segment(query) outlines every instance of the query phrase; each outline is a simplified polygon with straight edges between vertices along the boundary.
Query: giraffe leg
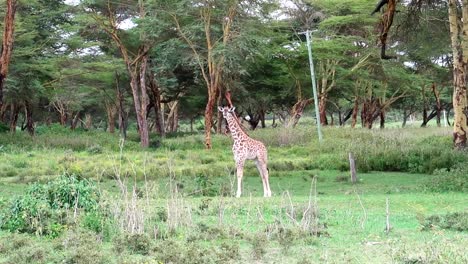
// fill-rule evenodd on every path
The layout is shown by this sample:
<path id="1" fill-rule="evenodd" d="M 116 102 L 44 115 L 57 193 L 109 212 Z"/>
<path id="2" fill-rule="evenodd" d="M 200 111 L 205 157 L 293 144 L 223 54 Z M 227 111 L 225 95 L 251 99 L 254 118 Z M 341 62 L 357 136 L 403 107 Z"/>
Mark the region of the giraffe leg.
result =
<path id="1" fill-rule="evenodd" d="M 236 197 L 239 198 L 241 196 L 242 184 L 243 173 L 244 161 L 241 161 L 236 163 L 237 171 L 237 190 Z"/>
<path id="2" fill-rule="evenodd" d="M 261 166 L 261 167 L 263 174 L 263 179 L 265 183 L 265 188 L 266 192 L 265 197 L 271 197 L 271 192 L 269 184 L 269 171 L 268 171 L 266 163 L 262 163 Z"/>
<path id="3" fill-rule="evenodd" d="M 256 165 L 259 172 L 260 176 L 262 180 L 264 195 L 264 197 L 268 197 L 268 191 L 267 186 L 265 181 L 265 177 L 263 169 L 259 160 L 256 160 Z"/>
<path id="4" fill-rule="evenodd" d="M 264 163 L 262 167 L 264 174 L 265 185 L 266 187 L 267 193 L 267 197 L 271 197 L 271 191 L 269 183 L 269 173 L 266 163 Z"/>

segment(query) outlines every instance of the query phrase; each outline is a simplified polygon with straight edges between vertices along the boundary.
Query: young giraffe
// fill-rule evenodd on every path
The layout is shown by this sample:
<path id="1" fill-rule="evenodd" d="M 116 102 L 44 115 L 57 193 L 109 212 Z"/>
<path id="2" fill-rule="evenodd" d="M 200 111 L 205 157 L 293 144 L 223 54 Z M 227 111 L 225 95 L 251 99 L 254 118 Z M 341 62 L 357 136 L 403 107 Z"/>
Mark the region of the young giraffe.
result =
<path id="1" fill-rule="evenodd" d="M 247 159 L 251 160 L 255 160 L 257 168 L 260 174 L 263 183 L 264 197 L 271 197 L 271 192 L 269 184 L 269 173 L 267 167 L 267 150 L 263 143 L 249 137 L 242 129 L 234 113 L 235 107 L 218 107 L 218 110 L 222 113 L 228 124 L 230 132 L 234 141 L 232 149 L 234 155 L 234 159 L 236 163 L 237 175 L 237 189 L 236 198 L 241 196 L 241 188 L 244 164 Z"/>

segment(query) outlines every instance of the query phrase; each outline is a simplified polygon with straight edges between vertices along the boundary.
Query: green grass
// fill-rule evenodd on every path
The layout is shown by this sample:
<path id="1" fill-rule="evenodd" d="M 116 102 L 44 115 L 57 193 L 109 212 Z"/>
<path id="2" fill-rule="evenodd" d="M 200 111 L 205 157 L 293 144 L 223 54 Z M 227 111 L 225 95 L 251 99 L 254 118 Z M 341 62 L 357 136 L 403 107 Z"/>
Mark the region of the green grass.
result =
<path id="1" fill-rule="evenodd" d="M 265 142 L 269 150 L 270 180 L 273 197 L 268 199 L 263 198 L 261 181 L 253 163 L 247 164 L 243 185 L 243 196 L 239 199 L 231 197 L 235 191 L 235 176 L 229 138 L 215 135 L 213 139 L 214 150 L 203 150 L 203 135 L 191 135 L 160 139 L 160 147 L 141 151 L 133 135 L 119 154 L 119 137 L 97 132 L 47 130 L 32 139 L 23 134 L 0 136 L 0 210 L 7 210 L 11 199 L 24 194 L 29 185 L 34 182 L 49 182 L 65 171 L 94 180 L 102 195 L 101 207 L 109 214 L 105 224 L 112 230 L 91 231 L 86 226 L 95 225 L 95 219 L 79 211 L 77 220 L 69 222 L 57 238 L 11 233 L 0 229 L 0 263 L 141 263 L 340 263 L 466 263 L 465 246 L 468 242 L 467 231 L 456 231 L 439 227 L 423 228 L 424 220 L 431 216 L 467 211 L 468 199 L 466 193 L 429 191 L 425 186 L 439 175 L 430 175 L 435 170 L 443 169 L 445 180 L 453 166 L 468 160 L 467 155 L 451 151 L 448 128 L 417 129 L 357 130 L 330 128 L 324 130 L 325 140 L 320 145 L 312 128 L 300 127 L 294 130 L 270 129 L 255 131 L 251 135 Z M 121 176 L 130 192 L 134 181 L 137 186 L 137 207 L 144 211 L 144 234 L 131 236 L 119 225 L 124 216 L 118 213 L 125 203 L 116 178 Z M 354 185 L 348 182 L 347 154 L 350 150 L 356 155 L 359 182 Z M 319 216 L 306 231 L 299 226 L 310 201 L 315 205 Z M 391 231 L 388 235 L 385 231 L 387 197 L 389 201 Z M 178 212 L 177 227 L 171 228 L 169 212 Z M 315 191 L 310 195 L 314 176 L 316 180 Z M 178 197 L 174 199 L 174 186 L 178 187 Z"/>

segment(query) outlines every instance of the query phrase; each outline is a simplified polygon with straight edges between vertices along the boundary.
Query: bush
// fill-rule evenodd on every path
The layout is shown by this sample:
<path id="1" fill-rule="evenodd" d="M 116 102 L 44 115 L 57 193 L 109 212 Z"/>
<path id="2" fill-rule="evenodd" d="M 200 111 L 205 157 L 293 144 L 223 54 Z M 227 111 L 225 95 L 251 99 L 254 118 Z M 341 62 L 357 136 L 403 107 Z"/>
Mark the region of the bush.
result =
<path id="1" fill-rule="evenodd" d="M 36 135 L 50 134 L 57 135 L 62 134 L 66 134 L 70 133 L 71 129 L 56 123 L 46 126 L 44 125 L 41 126 L 38 126 L 35 130 Z"/>
<path id="2" fill-rule="evenodd" d="M 69 230 L 64 234 L 61 246 L 65 253 L 60 263 L 74 263 L 78 264 L 97 263 L 109 263 L 110 259 L 103 253 L 102 247 L 102 243 L 97 235 L 85 230 L 77 229 L 79 230 Z"/>
<path id="3" fill-rule="evenodd" d="M 462 163 L 457 165 L 449 171 L 450 170 L 444 169 L 436 170 L 433 175 L 429 180 L 424 183 L 424 187 L 430 191 L 441 192 L 449 191 L 462 192 L 468 192 L 468 163 Z"/>
<path id="4" fill-rule="evenodd" d="M 99 194 L 92 182 L 79 179 L 72 175 L 65 175 L 47 184 L 40 184 L 36 183 L 29 187 L 25 195 L 16 198 L 6 207 L 0 213 L 0 228 L 23 233 L 32 233 L 40 235 L 46 235 L 52 237 L 56 237 L 64 231 L 69 223 L 66 215 L 74 215 L 66 211 L 75 208 L 89 212 L 98 210 Z"/>
<path id="5" fill-rule="evenodd" d="M 451 230 L 460 231 L 468 231 L 468 212 L 454 212 L 456 213 L 451 213 L 444 215 L 433 215 L 426 218 L 422 221 L 423 230 L 429 230 L 435 228 L 447 229 Z"/>
<path id="6" fill-rule="evenodd" d="M 5 133 L 9 131 L 9 127 L 5 124 L 1 122 L 0 123 L 0 133 Z"/>

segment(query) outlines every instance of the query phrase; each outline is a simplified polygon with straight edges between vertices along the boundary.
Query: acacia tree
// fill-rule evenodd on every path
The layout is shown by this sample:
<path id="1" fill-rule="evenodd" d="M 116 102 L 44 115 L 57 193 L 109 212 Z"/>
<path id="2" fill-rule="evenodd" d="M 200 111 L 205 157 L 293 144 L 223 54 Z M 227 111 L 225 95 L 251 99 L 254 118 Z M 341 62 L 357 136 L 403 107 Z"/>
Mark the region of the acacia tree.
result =
<path id="1" fill-rule="evenodd" d="M 454 147 L 458 149 L 463 149 L 467 148 L 468 116 L 467 83 L 468 78 L 468 0 L 463 0 L 461 4 L 456 0 L 449 0 L 449 7 L 448 9 L 452 47 L 453 59 L 453 80 L 454 90 L 453 97 L 454 121 L 454 126 L 453 137 Z"/>
<path id="2" fill-rule="evenodd" d="M 228 3 L 223 5 L 221 1 L 211 0 L 203 0 L 195 4 L 191 2 L 185 5 L 185 8 L 194 8 L 199 9 L 199 18 L 195 21 L 202 24 L 205 36 L 204 40 L 205 44 L 199 46 L 183 27 L 180 20 L 179 16 L 174 13 L 172 17 L 180 35 L 190 47 L 197 62 L 203 79 L 206 85 L 207 91 L 207 101 L 204 114 L 205 120 L 205 146 L 208 150 L 212 148 L 211 135 L 213 112 L 216 101 L 221 93 L 221 79 L 223 74 L 225 59 L 225 53 L 221 50 L 227 47 L 231 41 L 233 36 L 231 30 L 235 19 L 238 14 L 239 5 L 238 1 L 228 1 Z M 222 32 L 219 34 L 215 33 Z"/>
<path id="3" fill-rule="evenodd" d="M 14 23 L 17 5 L 17 0 L 6 0 L 6 11 L 4 19 L 4 27 L 2 43 L 0 59 L 0 113 L 3 112 L 3 93 L 4 83 L 7 76 L 11 57 L 12 55 L 14 41 L 14 37 L 15 23 Z"/>
<path id="4" fill-rule="evenodd" d="M 170 11 L 173 22 L 180 36 L 188 46 L 192 53 L 195 62 L 198 66 L 201 77 L 207 90 L 207 101 L 204 113 L 205 135 L 205 147 L 210 150 L 212 146 L 211 139 L 211 133 L 213 125 L 213 114 L 215 103 L 222 103 L 222 96 L 225 82 L 230 74 L 232 69 L 238 66 L 238 59 L 236 59 L 246 46 L 251 48 L 247 42 L 239 43 L 235 43 L 244 38 L 248 32 L 242 25 L 252 17 L 258 17 L 259 11 L 267 1 L 247 1 L 231 0 L 227 1 L 211 0 L 187 1 L 184 0 L 177 3 L 173 6 L 166 6 Z M 222 118 L 218 114 L 217 131 L 221 131 L 221 122 Z"/>
<path id="5" fill-rule="evenodd" d="M 435 7 L 443 8 L 448 6 L 448 18 L 449 22 L 452 51 L 453 69 L 453 106 L 455 118 L 454 119 L 453 141 L 455 149 L 464 149 L 467 147 L 468 115 L 468 104 L 466 87 L 468 68 L 468 0 L 411 0 L 400 5 L 407 5 L 410 11 L 407 16 L 411 18 L 413 29 L 417 26 L 418 13 L 423 9 Z M 392 20 L 394 12 L 394 1 L 382 1 L 383 5 L 387 2 L 393 4 L 388 6 L 387 10 L 384 15 L 393 11 Z M 390 30 L 392 24 L 390 23 L 386 29 Z"/>
<path id="6" fill-rule="evenodd" d="M 139 43 L 136 48 L 132 45 L 136 43 L 125 43 L 125 31 L 118 27 L 120 23 L 127 18 L 137 16 L 141 19 L 145 19 L 146 13 L 143 1 L 140 0 L 136 6 L 137 7 L 134 11 L 128 3 L 102 2 L 95 4 L 90 4 L 86 6 L 90 8 L 92 17 L 102 30 L 104 30 L 118 48 L 125 64 L 130 78 L 130 87 L 131 87 L 140 138 L 140 143 L 142 147 L 149 147 L 149 132 L 147 118 L 147 106 L 149 103 L 149 97 L 147 91 L 147 79 L 148 61 L 149 57 L 148 53 L 152 44 L 143 33 L 139 35 Z"/>

